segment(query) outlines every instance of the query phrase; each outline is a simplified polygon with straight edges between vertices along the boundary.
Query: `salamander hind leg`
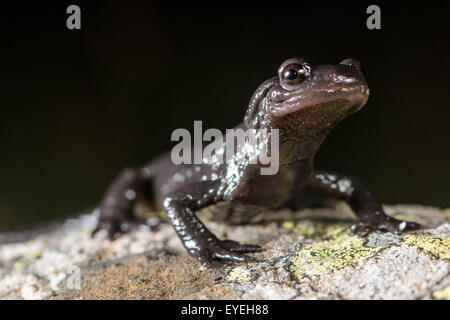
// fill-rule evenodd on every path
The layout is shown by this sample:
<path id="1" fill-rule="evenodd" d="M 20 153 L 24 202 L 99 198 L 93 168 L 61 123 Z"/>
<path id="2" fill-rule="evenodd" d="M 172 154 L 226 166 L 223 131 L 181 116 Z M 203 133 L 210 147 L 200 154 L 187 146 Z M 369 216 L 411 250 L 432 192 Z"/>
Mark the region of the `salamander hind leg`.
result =
<path id="1" fill-rule="evenodd" d="M 144 224 L 154 228 L 158 223 L 157 219 L 149 219 L 139 216 L 134 213 L 134 208 L 137 198 L 141 196 L 146 196 L 146 189 L 151 181 L 151 177 L 147 176 L 144 169 L 140 170 L 136 168 L 127 168 L 120 173 L 107 190 L 99 207 L 99 221 L 97 226 L 92 235 L 103 229 L 107 230 L 109 238 L 112 239 L 117 235 L 128 231 L 140 225 Z"/>

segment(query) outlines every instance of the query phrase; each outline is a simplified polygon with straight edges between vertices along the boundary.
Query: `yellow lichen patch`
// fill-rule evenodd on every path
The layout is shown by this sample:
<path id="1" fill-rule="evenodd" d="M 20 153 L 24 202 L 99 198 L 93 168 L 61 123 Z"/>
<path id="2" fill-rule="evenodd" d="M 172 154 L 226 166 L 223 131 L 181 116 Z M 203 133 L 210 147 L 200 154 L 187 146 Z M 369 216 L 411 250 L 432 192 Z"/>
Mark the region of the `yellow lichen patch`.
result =
<path id="1" fill-rule="evenodd" d="M 283 228 L 291 230 L 295 232 L 300 232 L 305 235 L 307 236 L 311 236 L 314 235 L 315 231 L 316 230 L 312 227 L 300 222 L 296 223 L 293 221 L 284 221 L 282 225 Z"/>
<path id="2" fill-rule="evenodd" d="M 300 231 L 303 234 L 307 236 L 311 236 L 315 233 L 315 229 L 313 227 L 303 224 L 297 223 L 297 224 L 294 230 L 296 231 Z"/>
<path id="3" fill-rule="evenodd" d="M 29 262 L 23 259 L 16 261 L 13 266 L 14 266 L 15 269 L 19 270 L 23 270 L 27 268 L 28 268 L 29 264 Z"/>
<path id="4" fill-rule="evenodd" d="M 306 282 L 313 280 L 319 276 L 328 273 L 332 271 L 341 269 L 349 265 L 355 264 L 361 260 L 374 256 L 378 252 L 385 247 L 380 247 L 372 248 L 363 246 L 364 239 L 354 235 L 344 233 L 338 235 L 332 239 L 310 244 L 305 244 L 297 253 L 291 261 L 292 263 L 290 269 L 299 281 Z"/>
<path id="5" fill-rule="evenodd" d="M 334 223 L 336 224 L 331 224 L 327 226 L 325 232 L 326 236 L 335 236 L 343 232 L 348 228 L 350 224 L 348 223 Z"/>
<path id="6" fill-rule="evenodd" d="M 438 290 L 433 292 L 433 297 L 436 299 L 446 300 L 450 300 L 450 286 L 448 286 L 442 289 L 443 290 Z"/>
<path id="7" fill-rule="evenodd" d="M 42 251 L 40 250 L 36 251 L 32 251 L 27 253 L 21 258 L 15 262 L 13 266 L 14 266 L 15 269 L 22 270 L 28 268 L 34 262 L 42 256 Z"/>
<path id="8" fill-rule="evenodd" d="M 436 257 L 442 259 L 450 259 L 450 238 L 442 238 L 421 236 L 411 235 L 405 235 L 403 238 L 405 243 L 412 246 L 416 246 L 430 253 Z"/>
<path id="9" fill-rule="evenodd" d="M 286 229 L 293 230 L 295 227 L 295 222 L 293 221 L 285 221 L 284 223 L 283 221 L 282 227 Z"/>
<path id="10" fill-rule="evenodd" d="M 25 254 L 25 257 L 29 259 L 39 259 L 42 255 L 42 250 L 37 250 L 39 251 L 32 251 Z"/>
<path id="11" fill-rule="evenodd" d="M 242 267 L 237 267 L 233 269 L 232 269 L 229 275 L 231 281 L 243 282 L 252 280 L 251 279 L 251 272 L 248 270 Z"/>

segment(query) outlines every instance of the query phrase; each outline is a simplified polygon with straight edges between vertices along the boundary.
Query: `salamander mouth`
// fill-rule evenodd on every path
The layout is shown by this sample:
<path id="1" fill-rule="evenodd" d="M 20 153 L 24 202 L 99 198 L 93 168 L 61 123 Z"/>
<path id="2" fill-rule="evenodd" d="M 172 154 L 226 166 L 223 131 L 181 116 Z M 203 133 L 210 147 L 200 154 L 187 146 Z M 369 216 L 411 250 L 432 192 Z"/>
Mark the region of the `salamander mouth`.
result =
<path id="1" fill-rule="evenodd" d="M 299 111 L 312 108 L 314 106 L 323 105 L 337 101 L 349 101 L 345 105 L 352 111 L 358 111 L 366 102 L 369 95 L 369 89 L 367 84 L 357 84 L 359 85 L 347 86 L 342 85 L 340 86 L 335 86 L 325 89 L 319 89 L 301 93 L 288 98 L 273 105 L 269 111 L 274 118 L 281 118 L 287 115 L 295 113 Z"/>

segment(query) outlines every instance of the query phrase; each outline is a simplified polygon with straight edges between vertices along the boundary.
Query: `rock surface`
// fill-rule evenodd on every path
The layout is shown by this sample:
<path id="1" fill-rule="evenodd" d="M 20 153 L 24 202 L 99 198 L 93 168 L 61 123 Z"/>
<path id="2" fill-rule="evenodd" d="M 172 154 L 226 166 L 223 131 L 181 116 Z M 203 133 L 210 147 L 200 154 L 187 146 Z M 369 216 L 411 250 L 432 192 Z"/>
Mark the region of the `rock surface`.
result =
<path id="1" fill-rule="evenodd" d="M 101 232 L 91 239 L 90 232 L 97 223 L 97 211 L 66 222 L 52 230 L 26 237 L 15 234 L 0 234 L 0 299 L 450 299 L 450 211 L 411 205 L 385 206 L 387 213 L 398 218 L 419 222 L 426 227 L 422 230 L 398 236 L 390 233 L 373 233 L 364 238 L 351 234 L 348 229 L 353 217 L 347 206 L 340 202 L 335 209 L 308 209 L 294 213 L 287 211 L 271 212 L 262 218 L 263 222 L 247 225 L 227 225 L 206 221 L 207 225 L 217 236 L 263 246 L 264 251 L 253 255 L 251 261 L 245 264 L 225 264 L 216 262 L 209 268 L 204 268 L 188 255 L 170 225 L 162 224 L 155 232 L 143 228 L 134 230 L 113 241 L 107 240 L 105 232 Z"/>

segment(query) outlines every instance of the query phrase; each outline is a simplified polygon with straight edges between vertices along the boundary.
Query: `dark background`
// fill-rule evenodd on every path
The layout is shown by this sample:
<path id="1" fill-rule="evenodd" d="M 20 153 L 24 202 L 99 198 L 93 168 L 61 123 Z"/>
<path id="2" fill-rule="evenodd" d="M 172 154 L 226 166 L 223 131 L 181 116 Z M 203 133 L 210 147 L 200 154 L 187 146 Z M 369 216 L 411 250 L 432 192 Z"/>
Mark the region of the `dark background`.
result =
<path id="1" fill-rule="evenodd" d="M 2 8 L 1 22 L 0 133 L 0 228 L 24 224 L 77 214 L 96 205 L 110 181 L 123 167 L 142 164 L 173 145 L 169 138 L 174 129 L 182 127 L 192 130 L 194 120 L 203 120 L 203 128 L 231 128 L 241 120 L 251 95 L 259 84 L 276 73 L 279 64 L 288 58 L 301 56 L 314 64 L 338 63 L 342 58 L 355 57 L 364 62 L 372 97 L 363 109 L 340 124 L 326 141 L 316 159 L 317 167 L 343 172 L 360 178 L 382 203 L 416 203 L 444 207 L 450 206 L 449 191 L 449 62 L 448 5 L 429 1 L 420 6 L 405 2 L 396 5 L 374 2 L 381 6 L 382 30 L 366 29 L 366 9 L 370 2 L 315 4 L 310 1 L 296 1 L 295 5 L 278 1 L 243 7 L 190 5 L 182 7 L 174 3 L 132 2 L 43 2 Z M 66 7 L 71 4 L 80 4 L 82 15 L 82 31 L 71 31 L 66 28 Z"/>

